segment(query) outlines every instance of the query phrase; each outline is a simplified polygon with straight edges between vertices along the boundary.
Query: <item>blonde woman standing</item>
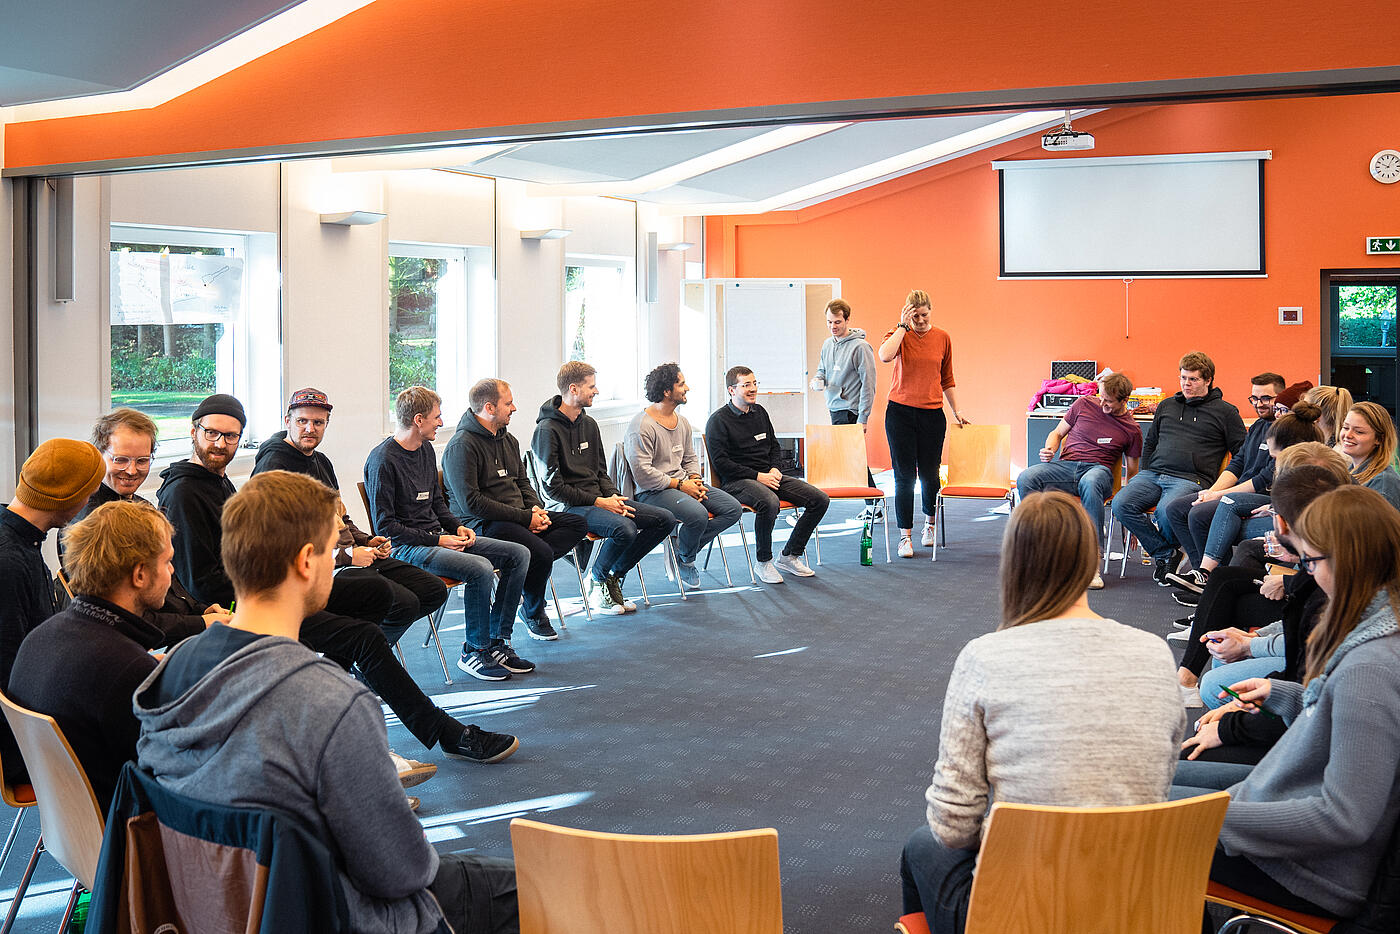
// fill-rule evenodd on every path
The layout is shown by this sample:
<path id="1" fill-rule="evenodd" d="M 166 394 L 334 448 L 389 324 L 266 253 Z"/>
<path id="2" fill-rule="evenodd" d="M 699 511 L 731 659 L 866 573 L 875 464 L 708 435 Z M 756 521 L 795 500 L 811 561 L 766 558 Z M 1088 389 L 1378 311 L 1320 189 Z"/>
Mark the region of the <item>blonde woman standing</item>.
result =
<path id="1" fill-rule="evenodd" d="M 898 555 L 912 559 L 913 493 L 916 478 L 919 482 L 925 522 L 920 542 L 928 547 L 934 544 L 934 518 L 942 450 L 949 420 L 944 410 L 945 400 L 958 427 L 971 423 L 960 414 L 955 391 L 950 335 L 931 323 L 931 301 L 925 291 L 916 289 L 908 293 L 898 324 L 887 333 L 877 353 L 882 362 L 896 364 L 885 416 L 885 427 L 895 479 L 895 503 L 897 523 L 901 534 Z"/>

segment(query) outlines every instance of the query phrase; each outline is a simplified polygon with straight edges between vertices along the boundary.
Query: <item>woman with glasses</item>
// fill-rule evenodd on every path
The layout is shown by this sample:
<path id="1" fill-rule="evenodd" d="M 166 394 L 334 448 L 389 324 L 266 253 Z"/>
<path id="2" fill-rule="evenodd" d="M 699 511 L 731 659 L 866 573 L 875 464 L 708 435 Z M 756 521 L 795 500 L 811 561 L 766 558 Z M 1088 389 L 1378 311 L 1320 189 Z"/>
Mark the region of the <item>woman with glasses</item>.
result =
<path id="1" fill-rule="evenodd" d="M 1100 616 L 1089 607 L 1087 591 L 1098 560 L 1098 537 L 1081 502 L 1062 491 L 1029 494 L 1008 519 L 1001 550 L 1000 581 L 1002 618 L 997 630 L 968 642 L 956 660 L 944 702 L 937 763 L 926 796 L 927 820 L 906 843 L 901 863 L 904 914 L 925 912 L 931 932 L 957 934 L 963 931 L 983 823 L 991 801 L 1061 806 L 1124 806 L 1161 802 L 1167 793 L 1185 719 L 1173 673 L 1172 653 L 1158 637 Z M 1084 703 L 1085 691 L 1115 691 L 1128 684 L 1135 686 L 1131 702 L 1106 724 L 1102 705 Z"/>
<path id="2" fill-rule="evenodd" d="M 1362 402 L 1352 405 L 1340 427 L 1338 442 L 1339 451 L 1351 461 L 1353 475 L 1357 483 L 1378 491 L 1393 506 L 1400 509 L 1400 477 L 1393 465 L 1397 444 L 1397 437 L 1394 423 L 1386 409 L 1374 402 Z"/>
<path id="3" fill-rule="evenodd" d="M 900 530 L 899 557 L 912 558 L 913 491 L 916 478 L 920 484 L 924 522 L 921 544 L 932 546 L 941 459 L 948 421 L 944 408 L 945 399 L 956 425 L 970 424 L 959 412 L 955 391 L 950 335 L 931 323 L 931 299 L 922 289 L 909 291 L 898 324 L 887 333 L 877 352 L 881 361 L 895 364 L 885 417 L 885 427 L 895 479 L 895 503 L 897 523 Z"/>
<path id="4" fill-rule="evenodd" d="M 1230 686 L 1253 715 L 1281 718 L 1289 728 L 1256 767 L 1182 761 L 1175 778 L 1174 799 L 1225 788 L 1232 796 L 1211 869 L 1211 879 L 1283 908 L 1344 919 L 1358 915 L 1389 844 L 1400 810 L 1400 516 L 1373 490 L 1351 485 L 1322 495 L 1304 510 L 1294 528 L 1300 564 L 1328 597 L 1323 615 L 1307 641 L 1302 684 L 1260 678 L 1248 679 Z"/>

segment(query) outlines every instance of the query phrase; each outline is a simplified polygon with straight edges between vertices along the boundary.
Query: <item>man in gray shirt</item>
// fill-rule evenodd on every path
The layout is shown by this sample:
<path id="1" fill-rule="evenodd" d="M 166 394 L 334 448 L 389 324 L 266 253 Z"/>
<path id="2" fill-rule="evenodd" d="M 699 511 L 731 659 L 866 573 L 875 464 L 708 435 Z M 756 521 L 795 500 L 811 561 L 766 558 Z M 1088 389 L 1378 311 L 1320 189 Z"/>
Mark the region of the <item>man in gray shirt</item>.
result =
<path id="1" fill-rule="evenodd" d="M 851 306 L 841 298 L 828 303 L 825 314 L 826 323 L 831 335 L 822 345 L 817 372 L 811 382 L 811 389 L 825 392 L 825 402 L 833 425 L 859 424 L 865 429 L 871 414 L 876 391 L 877 376 L 874 350 L 866 340 L 864 329 L 850 327 Z M 883 509 L 878 500 L 867 500 L 868 507 L 861 517 L 879 520 Z M 875 487 L 873 474 L 867 469 L 868 486 Z"/>
<path id="2" fill-rule="evenodd" d="M 699 575 L 694 563 L 698 553 L 723 531 L 739 521 L 742 508 L 737 500 L 722 490 L 708 487 L 700 474 L 689 422 L 676 409 L 686 402 L 688 387 L 677 363 L 665 363 L 652 370 L 645 379 L 644 390 L 650 404 L 630 422 L 624 440 L 624 452 L 637 487 L 637 500 L 668 510 L 680 522 L 677 549 L 680 578 L 689 586 L 699 586 Z"/>

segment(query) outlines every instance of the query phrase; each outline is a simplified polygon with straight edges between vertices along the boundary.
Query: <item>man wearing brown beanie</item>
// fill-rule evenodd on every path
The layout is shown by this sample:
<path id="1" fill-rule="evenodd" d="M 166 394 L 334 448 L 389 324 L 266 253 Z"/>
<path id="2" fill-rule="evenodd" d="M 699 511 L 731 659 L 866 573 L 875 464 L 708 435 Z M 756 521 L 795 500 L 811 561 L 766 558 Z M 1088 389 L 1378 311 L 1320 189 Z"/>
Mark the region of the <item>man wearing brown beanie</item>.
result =
<path id="1" fill-rule="evenodd" d="M 88 442 L 69 439 L 52 439 L 41 444 L 22 465 L 13 501 L 0 511 L 0 689 L 8 690 L 11 669 L 22 639 L 57 610 L 52 577 L 40 551 L 50 530 L 61 527 L 78 514 L 105 475 L 105 463 L 96 448 Z M 7 781 L 25 774 L 18 748 L 7 725 L 0 724 L 0 757 Z"/>

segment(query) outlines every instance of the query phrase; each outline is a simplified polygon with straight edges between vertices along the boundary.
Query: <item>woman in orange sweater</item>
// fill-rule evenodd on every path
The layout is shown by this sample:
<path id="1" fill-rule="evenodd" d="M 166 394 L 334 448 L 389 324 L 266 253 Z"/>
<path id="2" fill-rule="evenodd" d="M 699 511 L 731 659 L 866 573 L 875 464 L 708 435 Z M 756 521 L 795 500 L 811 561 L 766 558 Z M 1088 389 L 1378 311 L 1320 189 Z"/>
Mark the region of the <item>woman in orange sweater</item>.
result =
<path id="1" fill-rule="evenodd" d="M 926 291 L 915 289 L 908 294 L 899 323 L 887 333 L 877 353 L 882 361 L 896 364 L 885 417 L 885 426 L 895 478 L 895 509 L 901 535 L 898 556 L 912 559 L 913 490 L 916 477 L 920 480 L 925 521 L 920 543 L 930 547 L 934 542 L 934 517 L 942 450 L 948 421 L 944 411 L 945 400 L 958 427 L 970 423 L 960 415 L 956 399 L 950 336 L 931 322 L 931 303 Z"/>

